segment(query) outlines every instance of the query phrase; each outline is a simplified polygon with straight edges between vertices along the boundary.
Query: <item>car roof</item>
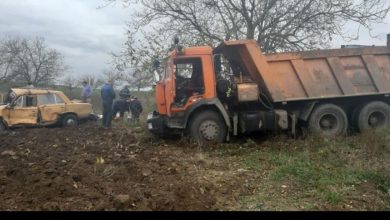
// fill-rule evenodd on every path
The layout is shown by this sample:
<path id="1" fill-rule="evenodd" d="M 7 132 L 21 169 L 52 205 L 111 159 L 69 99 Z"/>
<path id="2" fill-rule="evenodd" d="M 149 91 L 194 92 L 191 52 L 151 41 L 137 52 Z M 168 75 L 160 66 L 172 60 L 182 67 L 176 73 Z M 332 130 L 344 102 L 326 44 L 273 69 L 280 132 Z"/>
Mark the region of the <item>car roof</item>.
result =
<path id="1" fill-rule="evenodd" d="M 53 90 L 49 89 L 35 88 L 14 88 L 10 89 L 18 96 L 23 95 L 39 95 L 52 93 L 55 94 L 63 93 L 60 91 Z"/>

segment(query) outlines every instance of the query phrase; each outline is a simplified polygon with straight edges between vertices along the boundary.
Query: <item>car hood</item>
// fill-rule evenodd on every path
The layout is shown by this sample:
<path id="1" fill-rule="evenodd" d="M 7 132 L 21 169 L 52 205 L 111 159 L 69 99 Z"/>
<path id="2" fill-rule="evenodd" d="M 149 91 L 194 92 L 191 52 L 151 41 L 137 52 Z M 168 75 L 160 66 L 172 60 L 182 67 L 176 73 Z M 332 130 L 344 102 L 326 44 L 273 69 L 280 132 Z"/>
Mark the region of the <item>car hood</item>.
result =
<path id="1" fill-rule="evenodd" d="M 74 99 L 70 101 L 73 103 L 82 103 L 82 101 L 77 99 Z"/>

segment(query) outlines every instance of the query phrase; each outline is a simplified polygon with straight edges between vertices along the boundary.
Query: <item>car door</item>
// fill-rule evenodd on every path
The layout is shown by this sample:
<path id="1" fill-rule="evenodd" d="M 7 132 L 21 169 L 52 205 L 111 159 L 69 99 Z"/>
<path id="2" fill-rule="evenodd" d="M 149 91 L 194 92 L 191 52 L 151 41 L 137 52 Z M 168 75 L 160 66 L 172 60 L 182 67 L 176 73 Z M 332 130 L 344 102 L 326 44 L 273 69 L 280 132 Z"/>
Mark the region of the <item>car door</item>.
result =
<path id="1" fill-rule="evenodd" d="M 65 111 L 65 104 L 63 100 L 55 94 L 51 93 L 46 94 L 38 95 L 38 107 L 40 112 L 41 122 L 46 123 L 55 123 L 59 119 L 60 115 L 64 113 Z"/>
<path id="2" fill-rule="evenodd" d="M 38 118 L 37 97 L 34 95 L 23 95 L 25 96 L 20 96 L 18 97 L 9 111 L 9 119 L 8 124 L 9 126 L 20 125 L 36 125 L 37 123 Z"/>

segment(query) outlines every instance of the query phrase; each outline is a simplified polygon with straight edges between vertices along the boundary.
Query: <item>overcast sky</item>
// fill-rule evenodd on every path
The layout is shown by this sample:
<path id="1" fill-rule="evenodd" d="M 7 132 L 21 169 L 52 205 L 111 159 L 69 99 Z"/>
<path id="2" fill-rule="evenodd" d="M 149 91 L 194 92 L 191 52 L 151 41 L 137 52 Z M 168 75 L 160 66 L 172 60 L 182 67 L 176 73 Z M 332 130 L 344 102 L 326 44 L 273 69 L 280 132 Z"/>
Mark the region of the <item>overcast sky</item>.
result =
<path id="1" fill-rule="evenodd" d="M 0 38 L 6 36 L 13 36 L 30 37 L 41 36 L 45 37 L 47 44 L 61 52 L 65 56 L 67 65 L 69 65 L 73 74 L 101 74 L 104 70 L 109 68 L 110 52 L 119 50 L 122 44 L 125 40 L 125 22 L 128 17 L 130 9 L 124 9 L 119 5 L 113 7 L 112 6 L 97 10 L 98 6 L 104 3 L 103 0 L 0 0 Z M 359 40 L 347 43 L 337 39 L 334 40 L 334 47 L 338 47 L 342 44 L 347 44 L 382 45 L 386 44 L 386 33 L 390 33 L 390 17 L 388 17 L 385 24 L 375 25 L 374 34 L 378 34 L 382 37 L 379 39 L 371 39 L 369 35 L 365 31 L 361 31 L 361 36 Z M 346 29 L 353 30 L 357 27 L 351 26 Z"/>
<path id="2" fill-rule="evenodd" d="M 66 64 L 70 66 L 72 74 L 101 74 L 103 70 L 109 68 L 108 63 L 110 59 L 109 53 L 113 51 L 118 51 L 125 40 L 125 22 L 128 16 L 128 9 L 124 9 L 119 5 L 115 7 L 108 7 L 101 9 L 97 9 L 98 6 L 104 4 L 103 0 L 0 0 L 0 38 L 6 36 L 14 36 L 29 37 L 41 36 L 45 38 L 48 45 L 56 49 L 64 55 Z"/>

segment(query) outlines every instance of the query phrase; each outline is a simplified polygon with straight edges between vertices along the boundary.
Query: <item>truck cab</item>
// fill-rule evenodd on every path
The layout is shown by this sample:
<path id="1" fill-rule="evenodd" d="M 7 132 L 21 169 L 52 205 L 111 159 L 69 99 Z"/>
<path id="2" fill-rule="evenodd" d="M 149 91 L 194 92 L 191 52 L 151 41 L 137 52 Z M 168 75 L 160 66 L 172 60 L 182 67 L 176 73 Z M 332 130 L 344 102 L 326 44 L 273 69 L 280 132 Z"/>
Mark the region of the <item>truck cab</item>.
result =
<path id="1" fill-rule="evenodd" d="M 176 133 L 190 133 L 201 141 L 225 141 L 230 121 L 225 108 L 220 101 L 217 96 L 213 49 L 209 46 L 185 48 L 178 46 L 169 55 L 164 64 L 163 79 L 156 84 L 156 111 L 148 115 L 148 126 L 150 131 L 156 134 L 161 135 Z"/>
<path id="2" fill-rule="evenodd" d="M 240 60 L 228 56 L 230 52 L 224 51 L 222 47 L 214 49 L 209 46 L 184 48 L 178 45 L 170 53 L 164 64 L 163 79 L 156 83 L 156 102 L 157 110 L 148 115 L 148 128 L 152 133 L 163 136 L 168 134 L 177 133 L 185 134 L 190 136 L 199 143 L 222 142 L 229 140 L 231 133 L 235 135 L 256 130 L 266 130 L 281 126 L 286 127 L 287 113 L 283 112 L 279 115 L 280 111 L 267 112 L 261 115 L 256 112 L 262 105 L 258 104 L 259 92 L 258 83 L 252 79 Z M 247 45 L 247 41 L 235 43 Z"/>

